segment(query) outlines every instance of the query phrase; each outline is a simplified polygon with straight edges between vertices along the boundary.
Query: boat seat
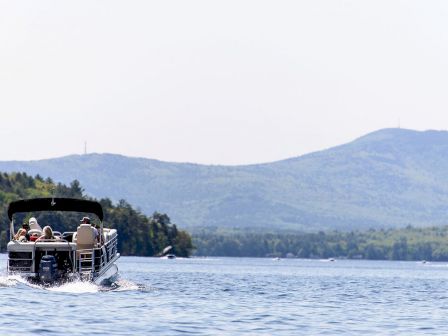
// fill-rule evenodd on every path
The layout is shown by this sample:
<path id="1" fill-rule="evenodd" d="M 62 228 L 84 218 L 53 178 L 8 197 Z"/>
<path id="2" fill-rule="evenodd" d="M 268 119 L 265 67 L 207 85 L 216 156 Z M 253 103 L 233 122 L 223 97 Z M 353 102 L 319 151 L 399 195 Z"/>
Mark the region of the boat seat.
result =
<path id="1" fill-rule="evenodd" d="M 95 247 L 95 242 L 96 244 L 95 237 L 94 228 L 89 224 L 82 224 L 77 228 L 76 237 L 77 250 L 87 249 L 91 249 Z"/>

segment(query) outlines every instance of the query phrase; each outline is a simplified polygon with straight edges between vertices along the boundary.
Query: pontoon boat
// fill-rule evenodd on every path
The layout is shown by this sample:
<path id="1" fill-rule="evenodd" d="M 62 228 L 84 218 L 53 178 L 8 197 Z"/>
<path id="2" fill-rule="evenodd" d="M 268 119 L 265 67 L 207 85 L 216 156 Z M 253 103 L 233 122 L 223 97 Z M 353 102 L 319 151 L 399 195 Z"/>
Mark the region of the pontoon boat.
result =
<path id="1" fill-rule="evenodd" d="M 111 283 L 118 277 L 118 268 L 115 263 L 120 255 L 117 251 L 117 230 L 103 227 L 103 209 L 98 202 L 85 200 L 65 198 L 39 198 L 35 199 L 20 200 L 10 203 L 8 210 L 8 216 L 10 220 L 10 241 L 7 246 L 8 258 L 8 273 L 20 275 L 34 282 L 45 284 L 51 284 L 78 279 L 91 281 L 97 284 L 104 284 Z M 98 231 L 90 224 L 73 223 L 74 231 L 62 233 L 60 237 L 56 237 L 52 239 L 45 239 L 39 238 L 33 241 L 29 240 L 14 240 L 14 214 L 35 212 L 36 211 L 68 211 L 95 214 L 101 223 Z M 28 231 L 32 234 L 36 234 L 33 229 Z M 96 233 L 99 234 L 100 239 L 95 237 Z"/>

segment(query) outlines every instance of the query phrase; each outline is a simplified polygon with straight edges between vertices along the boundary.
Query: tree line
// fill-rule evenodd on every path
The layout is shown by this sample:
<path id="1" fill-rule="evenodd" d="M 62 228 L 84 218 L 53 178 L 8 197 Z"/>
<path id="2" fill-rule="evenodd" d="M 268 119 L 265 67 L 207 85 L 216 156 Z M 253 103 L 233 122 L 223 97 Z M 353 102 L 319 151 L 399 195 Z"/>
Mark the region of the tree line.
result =
<path id="1" fill-rule="evenodd" d="M 124 199 L 115 204 L 108 198 L 98 200 L 103 207 L 105 225 L 117 229 L 119 235 L 118 246 L 122 255 L 157 256 L 168 246 L 173 246 L 170 252 L 180 256 L 190 256 L 194 248 L 196 256 L 270 257 L 325 258 L 341 258 L 391 260 L 411 260 L 448 261 L 448 226 L 419 228 L 409 226 L 401 229 L 385 229 L 345 232 L 338 231 L 324 232 L 271 232 L 231 229 L 211 229 L 195 230 L 192 238 L 188 232 L 178 229 L 176 225 L 172 224 L 168 215 L 156 212 L 149 217 L 135 209 Z M 74 181 L 68 185 L 53 182 L 50 178 L 44 179 L 38 175 L 33 177 L 23 173 L 0 173 L 0 219 L 4 224 L 0 226 L 0 251 L 4 253 L 9 237 L 9 220 L 7 216 L 7 205 L 14 200 L 38 197 L 67 197 L 89 199 L 78 181 Z M 41 225 L 50 225 L 55 230 L 62 232 L 76 230 L 81 214 L 41 212 L 33 214 Z M 29 218 L 18 214 L 15 223 L 21 223 Z"/>
<path id="2" fill-rule="evenodd" d="M 228 231 L 212 230 L 204 230 L 193 233 L 193 243 L 196 248 L 195 255 L 202 256 L 266 257 L 328 258 L 340 258 L 386 260 L 411 260 L 448 261 L 448 226 L 438 227 L 417 228 L 409 226 L 401 229 L 386 229 L 362 231 L 342 232 L 335 231 L 329 232 L 306 233 L 292 232 L 275 233 L 269 232 L 256 232 L 233 230 Z"/>
<path id="3" fill-rule="evenodd" d="M 118 248 L 121 255 L 154 256 L 160 255 L 164 248 L 172 246 L 170 253 L 185 257 L 190 256 L 193 248 L 191 237 L 186 231 L 180 230 L 171 221 L 168 215 L 156 212 L 151 216 L 147 216 L 135 209 L 125 200 L 120 200 L 116 205 L 108 198 L 97 200 L 102 206 L 104 214 L 104 226 L 117 229 L 118 235 Z M 44 179 L 37 174 L 34 178 L 24 173 L 0 173 L 0 219 L 3 224 L 0 230 L 0 251 L 5 253 L 7 243 L 9 239 L 9 220 L 7 216 L 7 207 L 10 202 L 15 200 L 39 197 L 66 197 L 82 199 L 89 199 L 78 181 L 74 180 L 69 186 L 59 183 L 54 183 L 51 178 Z M 41 225 L 49 225 L 55 230 L 62 232 L 76 231 L 81 215 L 76 213 L 44 212 L 38 212 L 31 214 L 17 214 L 15 223 L 23 223 L 33 214 Z M 18 225 L 16 224 L 14 229 L 18 230 Z"/>

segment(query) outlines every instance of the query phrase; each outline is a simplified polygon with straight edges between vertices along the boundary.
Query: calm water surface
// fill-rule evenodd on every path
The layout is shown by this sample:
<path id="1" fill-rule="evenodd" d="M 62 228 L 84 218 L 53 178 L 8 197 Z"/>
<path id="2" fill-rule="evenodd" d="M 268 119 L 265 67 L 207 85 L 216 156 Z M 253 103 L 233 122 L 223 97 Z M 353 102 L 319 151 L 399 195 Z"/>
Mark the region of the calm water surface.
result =
<path id="1" fill-rule="evenodd" d="M 314 260 L 284 260 L 237 258 L 198 258 L 173 260 L 150 258 L 122 257 L 118 264 L 121 276 L 117 288 L 105 288 L 82 282 L 46 289 L 31 285 L 18 278 L 5 275 L 6 255 L 0 255 L 0 335 L 52 334 L 57 335 L 149 335 L 177 335 L 181 334 L 204 335 L 359 335 L 363 333 L 389 335 L 448 334 L 448 264 L 436 263 L 361 261 L 338 260 L 334 262 Z"/>

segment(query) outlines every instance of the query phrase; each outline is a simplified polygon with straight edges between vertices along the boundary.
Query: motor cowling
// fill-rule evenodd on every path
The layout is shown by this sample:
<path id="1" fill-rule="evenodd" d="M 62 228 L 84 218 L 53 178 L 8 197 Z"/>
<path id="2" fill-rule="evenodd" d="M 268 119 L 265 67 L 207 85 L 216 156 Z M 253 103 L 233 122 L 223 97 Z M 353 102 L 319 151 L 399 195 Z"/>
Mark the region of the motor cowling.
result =
<path id="1" fill-rule="evenodd" d="M 55 257 L 51 255 L 44 255 L 46 256 L 42 256 L 39 267 L 39 277 L 42 282 L 46 283 L 50 283 L 56 280 L 57 278 L 57 262 Z"/>

